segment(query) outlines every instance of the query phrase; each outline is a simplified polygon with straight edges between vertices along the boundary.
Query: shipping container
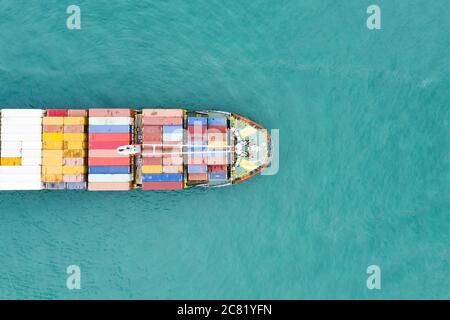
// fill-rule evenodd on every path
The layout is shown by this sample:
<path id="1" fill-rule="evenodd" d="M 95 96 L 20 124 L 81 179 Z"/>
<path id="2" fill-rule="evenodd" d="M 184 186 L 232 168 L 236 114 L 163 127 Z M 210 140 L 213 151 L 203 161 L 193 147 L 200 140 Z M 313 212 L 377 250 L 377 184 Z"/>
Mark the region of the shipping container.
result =
<path id="1" fill-rule="evenodd" d="M 131 117 L 131 109 L 122 109 L 116 108 L 118 109 L 89 109 L 89 117 Z"/>
<path id="2" fill-rule="evenodd" d="M 163 166 L 161 165 L 145 165 L 143 166 L 142 167 L 142 173 L 145 174 L 163 173 Z"/>
<path id="3" fill-rule="evenodd" d="M 211 181 L 219 181 L 226 180 L 228 179 L 227 172 L 209 172 L 208 175 L 208 179 Z"/>
<path id="4" fill-rule="evenodd" d="M 188 173 L 206 173 L 207 171 L 207 166 L 205 165 L 188 165 L 187 170 Z"/>
<path id="5" fill-rule="evenodd" d="M 83 125 L 64 125 L 63 129 L 64 133 L 86 133 L 86 127 Z"/>
<path id="6" fill-rule="evenodd" d="M 66 126 L 68 125 L 83 126 L 87 124 L 87 118 L 85 117 L 64 117 L 63 120 L 64 125 Z"/>
<path id="7" fill-rule="evenodd" d="M 43 118 L 42 119 L 42 124 L 45 125 L 64 125 L 64 118 L 62 117 L 45 117 Z"/>
<path id="8" fill-rule="evenodd" d="M 127 174 L 131 172 L 131 170 L 129 166 L 89 166 L 89 174 Z"/>
<path id="9" fill-rule="evenodd" d="M 132 125 L 133 123 L 133 118 L 125 117 L 89 117 L 89 124 L 92 125 Z"/>
<path id="10" fill-rule="evenodd" d="M 89 183 L 94 182 L 130 182 L 134 179 L 132 174 L 90 174 L 89 173 L 88 178 Z"/>
<path id="11" fill-rule="evenodd" d="M 69 109 L 68 112 L 67 116 L 72 117 L 87 117 L 88 113 L 88 111 L 87 110 L 75 109 Z"/>
<path id="12" fill-rule="evenodd" d="M 142 190 L 182 190 L 184 187 L 184 183 L 182 182 L 143 182 L 142 186 Z"/>
<path id="13" fill-rule="evenodd" d="M 32 118 L 37 117 L 39 118 L 43 116 L 44 112 L 44 110 L 40 109 L 1 109 L 1 114 L 2 118 L 13 117 L 27 118 L 30 117 Z"/>
<path id="14" fill-rule="evenodd" d="M 130 133 L 131 131 L 131 126 L 129 125 L 90 125 L 89 128 L 89 133 Z"/>
<path id="15" fill-rule="evenodd" d="M 189 117 L 188 116 L 187 121 L 188 126 L 206 126 L 207 124 L 208 118 L 202 117 Z"/>
<path id="16" fill-rule="evenodd" d="M 51 109 L 47 110 L 47 116 L 50 117 L 64 117 L 68 116 L 68 110 L 66 109 Z"/>
<path id="17" fill-rule="evenodd" d="M 214 126 L 227 126 L 227 119 L 225 118 L 208 118 L 207 122 L 209 127 Z"/>
<path id="18" fill-rule="evenodd" d="M 143 166 L 148 165 L 162 165 L 162 163 L 163 159 L 161 155 L 161 157 L 143 157 L 142 160 L 142 164 Z"/>
<path id="19" fill-rule="evenodd" d="M 89 160 L 89 165 L 92 166 L 130 166 L 131 164 L 131 158 L 127 157 L 117 158 L 119 157 L 102 157 L 104 158 L 98 157 L 90 157 Z"/>
<path id="20" fill-rule="evenodd" d="M 131 140 L 131 135 L 128 133 L 90 133 L 89 136 L 89 141 L 92 142 L 100 142 L 117 141 L 121 141 L 125 143 L 125 144 L 130 142 Z"/>
<path id="21" fill-rule="evenodd" d="M 183 174 L 175 173 L 164 173 L 160 174 L 143 174 L 142 177 L 143 182 L 176 182 L 183 181 Z"/>
<path id="22" fill-rule="evenodd" d="M 104 142 L 90 141 L 89 144 L 89 149 L 105 149 L 107 150 L 116 149 L 121 146 L 127 145 L 127 143 L 123 141 L 110 141 Z"/>
<path id="23" fill-rule="evenodd" d="M 184 110 L 182 109 L 144 109 L 143 108 L 142 113 L 144 117 L 183 117 L 184 115 Z"/>
<path id="24" fill-rule="evenodd" d="M 85 182 L 70 182 L 66 183 L 66 189 L 69 190 L 85 190 L 87 187 L 87 183 Z"/>
<path id="25" fill-rule="evenodd" d="M 131 189 L 131 184 L 128 182 L 89 182 L 88 185 L 88 190 L 91 191 L 127 191 Z"/>
<path id="26" fill-rule="evenodd" d="M 150 125 L 182 125 L 183 123 L 183 118 L 179 117 L 143 117 L 143 123 L 145 126 Z"/>
<path id="27" fill-rule="evenodd" d="M 191 181 L 204 181 L 208 180 L 208 174 L 206 173 L 189 173 L 188 176 L 188 180 Z"/>

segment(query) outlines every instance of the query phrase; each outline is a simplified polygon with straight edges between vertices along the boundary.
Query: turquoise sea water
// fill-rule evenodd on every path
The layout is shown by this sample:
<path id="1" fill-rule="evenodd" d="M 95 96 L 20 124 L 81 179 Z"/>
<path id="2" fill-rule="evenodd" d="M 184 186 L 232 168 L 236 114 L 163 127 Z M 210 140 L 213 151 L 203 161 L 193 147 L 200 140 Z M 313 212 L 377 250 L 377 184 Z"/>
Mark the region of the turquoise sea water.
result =
<path id="1" fill-rule="evenodd" d="M 155 192 L 101 193 L 48 191 L 0 193 L 0 299 L 159 298 L 268 298 L 272 299 L 335 298 L 450 298 L 450 151 L 449 110 L 450 73 L 449 6 L 447 0 L 375 1 L 354 0 L 236 1 L 227 0 L 161 1 L 41 1 L 1 0 L 0 5 L 0 107 L 112 107 L 187 106 L 192 109 L 210 107 L 240 113 L 271 129 L 280 129 L 280 169 L 277 175 L 256 177 L 240 185 L 222 189 L 175 192 Z M 367 6 L 375 2 L 382 10 L 382 31 L 369 31 L 366 26 Z M 66 27 L 66 8 L 73 3 L 81 7 L 82 30 L 69 31 Z M 66 289 L 66 267 L 73 264 L 81 266 L 81 291 Z M 368 290 L 366 268 L 374 263 L 382 269 L 382 290 Z"/>

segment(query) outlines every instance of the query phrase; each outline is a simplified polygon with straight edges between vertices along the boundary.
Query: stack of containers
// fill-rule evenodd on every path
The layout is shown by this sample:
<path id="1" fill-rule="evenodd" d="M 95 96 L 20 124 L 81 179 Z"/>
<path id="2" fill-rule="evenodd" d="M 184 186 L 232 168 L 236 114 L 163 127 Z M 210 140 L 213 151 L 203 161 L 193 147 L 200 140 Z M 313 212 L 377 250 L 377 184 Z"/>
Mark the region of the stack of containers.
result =
<path id="1" fill-rule="evenodd" d="M 181 109 L 143 109 L 143 143 L 142 190 L 179 190 L 184 188 L 183 159 L 182 151 L 183 149 L 183 133 L 184 111 Z"/>
<path id="2" fill-rule="evenodd" d="M 64 146 L 63 180 L 67 189 L 76 190 L 83 190 L 87 188 L 87 125 L 87 110 L 67 110 L 67 117 L 64 117 L 64 134 L 63 138 Z"/>
<path id="3" fill-rule="evenodd" d="M 31 109 L 23 109 L 19 110 L 13 109 L 1 109 L 1 119 L 0 138 L 1 142 L 0 157 L 0 190 L 38 190 L 42 189 L 42 185 L 40 176 L 41 168 L 42 140 L 41 142 L 42 128 L 42 122 L 43 110 Z"/>
<path id="4" fill-rule="evenodd" d="M 122 155 L 117 152 L 118 147 L 131 144 L 132 138 L 131 132 L 133 121 L 132 114 L 130 109 L 89 109 L 89 163 L 88 190 L 93 191 L 122 191 L 131 189 L 133 178 L 131 166 L 132 165 L 131 156 L 126 156 Z"/>
<path id="5" fill-rule="evenodd" d="M 227 120 L 226 118 L 208 118 L 208 130 L 207 134 L 208 144 L 208 155 L 207 159 L 208 169 L 208 180 L 211 182 L 220 182 L 228 180 L 228 161 L 229 155 L 227 147 L 228 147 Z"/>
<path id="6" fill-rule="evenodd" d="M 70 110 L 55 109 L 47 111 L 47 116 L 43 118 L 43 156 L 42 179 L 46 189 L 86 189 L 86 144 L 87 136 L 85 128 L 87 121 L 87 114 L 85 110 Z"/>
<path id="7" fill-rule="evenodd" d="M 187 123 L 188 125 L 188 137 L 187 141 L 188 147 L 188 180 L 193 182 L 208 181 L 207 160 L 208 137 L 207 134 L 207 118 L 203 117 L 188 117 Z"/>

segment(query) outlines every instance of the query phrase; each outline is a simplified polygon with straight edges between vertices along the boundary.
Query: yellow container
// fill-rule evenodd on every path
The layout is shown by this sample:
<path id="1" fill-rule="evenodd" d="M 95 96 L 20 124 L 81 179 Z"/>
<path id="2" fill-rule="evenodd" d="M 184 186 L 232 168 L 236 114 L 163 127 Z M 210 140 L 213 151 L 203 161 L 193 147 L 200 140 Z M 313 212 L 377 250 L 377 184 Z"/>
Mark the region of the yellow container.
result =
<path id="1" fill-rule="evenodd" d="M 42 157 L 45 158 L 63 158 L 64 154 L 63 150 L 43 150 L 42 153 Z"/>
<path id="2" fill-rule="evenodd" d="M 67 158 L 82 158 L 86 157 L 86 152 L 87 151 L 78 149 L 79 150 L 64 150 L 64 157 Z"/>
<path id="3" fill-rule="evenodd" d="M 82 149 L 87 149 L 87 143 L 83 141 L 65 141 L 64 144 L 64 149 L 69 149 L 73 150 Z"/>
<path id="4" fill-rule="evenodd" d="M 43 174 L 42 177 L 42 182 L 63 182 L 63 175 L 61 174 Z"/>
<path id="5" fill-rule="evenodd" d="M 64 133 L 64 141 L 75 141 L 80 142 L 87 141 L 87 135 L 83 133 Z"/>
<path id="6" fill-rule="evenodd" d="M 52 150 L 62 150 L 64 146 L 63 141 L 44 141 L 43 144 L 43 149 Z"/>
<path id="7" fill-rule="evenodd" d="M 162 173 L 163 171 L 163 166 L 161 165 L 148 165 L 146 166 L 142 166 L 142 172 L 143 174 L 147 174 Z"/>
<path id="8" fill-rule="evenodd" d="M 43 125 L 63 125 L 64 123 L 64 118 L 62 117 L 43 117 Z"/>
<path id="9" fill-rule="evenodd" d="M 65 117 L 64 120 L 64 125 L 86 125 L 87 123 L 87 118 L 83 117 Z"/>
<path id="10" fill-rule="evenodd" d="M 63 134 L 61 133 L 43 133 L 42 136 L 43 141 L 63 141 Z"/>
<path id="11" fill-rule="evenodd" d="M 75 175 L 80 174 L 86 174 L 87 172 L 87 167 L 85 166 L 64 166 L 63 169 L 63 174 L 71 174 Z"/>
<path id="12" fill-rule="evenodd" d="M 57 166 L 45 165 L 42 167 L 42 171 L 44 175 L 58 175 L 63 174 L 63 166 Z"/>
<path id="13" fill-rule="evenodd" d="M 208 141 L 208 147 L 214 147 L 212 148 L 222 147 L 226 147 L 228 145 L 227 141 Z"/>
<path id="14" fill-rule="evenodd" d="M 43 157 L 42 160 L 42 165 L 45 166 L 61 166 L 64 164 L 64 160 L 61 156 L 60 158 L 54 157 Z"/>
<path id="15" fill-rule="evenodd" d="M 0 158 L 0 165 L 3 166 L 21 166 L 21 158 L 19 157 L 12 158 L 8 157 L 9 158 L 4 157 L 6 158 Z"/>

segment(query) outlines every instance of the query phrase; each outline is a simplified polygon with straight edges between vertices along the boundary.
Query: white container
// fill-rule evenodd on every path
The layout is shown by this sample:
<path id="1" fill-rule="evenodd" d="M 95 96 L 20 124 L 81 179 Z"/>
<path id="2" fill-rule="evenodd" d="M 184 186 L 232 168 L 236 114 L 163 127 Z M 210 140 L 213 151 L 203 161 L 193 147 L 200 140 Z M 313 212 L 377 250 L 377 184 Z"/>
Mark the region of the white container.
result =
<path id="1" fill-rule="evenodd" d="M 2 108 L 1 113 L 2 118 L 11 117 L 42 117 L 44 113 L 44 110 L 40 109 L 3 109 Z"/>
<path id="2" fill-rule="evenodd" d="M 22 142 L 18 141 L 1 141 L 0 145 L 2 150 L 5 149 L 14 149 L 21 150 L 22 148 Z"/>
<path id="3" fill-rule="evenodd" d="M 41 141 L 41 139 L 42 139 L 40 134 L 17 133 L 5 133 L 1 132 L 0 137 L 1 141 Z"/>
<path id="4" fill-rule="evenodd" d="M 4 133 L 17 133 L 38 134 L 42 134 L 42 126 L 39 124 L 30 125 L 24 126 L 13 125 L 9 124 L 5 125 L 2 124 L 1 128 L 1 132 Z"/>
<path id="5" fill-rule="evenodd" d="M 42 141 L 22 141 L 21 143 L 22 145 L 22 149 L 36 149 L 41 150 L 42 148 Z"/>
<path id="6" fill-rule="evenodd" d="M 132 174 L 89 174 L 88 177 L 88 181 L 91 182 L 130 182 L 134 179 Z"/>
<path id="7" fill-rule="evenodd" d="M 26 158 L 22 158 L 21 162 L 22 166 L 40 166 L 42 163 L 42 158 L 40 157 L 24 157 Z"/>
<path id="8" fill-rule="evenodd" d="M 41 166 L 0 166 L 0 176 L 3 175 L 41 175 Z"/>
<path id="9" fill-rule="evenodd" d="M 88 119 L 89 125 L 132 125 L 133 123 L 133 118 L 127 117 L 89 117 Z"/>
<path id="10" fill-rule="evenodd" d="M 42 156 L 42 150 L 38 149 L 22 149 L 22 160 L 28 158 L 41 158 Z"/>
<path id="11" fill-rule="evenodd" d="M 181 132 L 175 132 L 173 133 L 164 133 L 163 136 L 163 141 L 183 141 L 183 133 Z"/>
<path id="12" fill-rule="evenodd" d="M 0 184 L 16 183 L 23 182 L 21 183 L 33 182 L 37 182 L 35 181 L 41 182 L 41 174 L 39 173 L 37 174 L 27 174 L 23 175 L 17 174 L 0 174 Z"/>
<path id="13" fill-rule="evenodd" d="M 4 191 L 23 190 L 39 190 L 43 189 L 41 181 L 32 181 L 30 182 L 16 182 L 0 183 L 0 191 Z"/>
<path id="14" fill-rule="evenodd" d="M 9 158 L 7 157 L 14 158 L 19 158 L 22 156 L 22 152 L 20 148 L 16 149 L 18 148 L 11 149 L 13 148 L 2 148 L 0 151 L 0 156 L 3 158 Z"/>
<path id="15" fill-rule="evenodd" d="M 1 119 L 1 123 L 2 127 L 5 126 L 12 126 L 14 125 L 19 127 L 23 127 L 31 125 L 42 125 L 42 118 L 36 117 L 36 118 L 16 117 L 13 117 L 9 118 L 3 118 Z"/>

